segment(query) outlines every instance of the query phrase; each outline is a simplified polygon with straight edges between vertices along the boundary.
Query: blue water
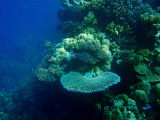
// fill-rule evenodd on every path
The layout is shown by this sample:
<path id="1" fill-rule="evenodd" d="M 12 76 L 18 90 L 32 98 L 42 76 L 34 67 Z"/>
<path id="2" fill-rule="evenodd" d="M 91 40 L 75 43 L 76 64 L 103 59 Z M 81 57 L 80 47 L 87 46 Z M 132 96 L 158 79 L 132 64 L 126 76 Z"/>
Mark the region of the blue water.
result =
<path id="1" fill-rule="evenodd" d="M 10 0 L 2 0 L 0 4 L 0 31 L 1 35 L 0 36 L 0 49 L 7 48 L 11 49 L 7 51 L 11 54 L 9 51 L 13 51 L 11 53 L 18 52 L 19 48 L 15 49 L 17 42 L 20 42 L 25 40 L 19 39 L 19 38 L 30 35 L 33 36 L 38 36 L 40 40 L 41 39 L 47 39 L 51 40 L 56 39 L 57 36 L 58 38 L 58 32 L 56 31 L 56 27 L 59 22 L 57 16 L 57 10 L 61 7 L 59 1 L 49 0 L 45 1 L 41 0 L 37 1 L 38 0 L 18 0 L 14 1 Z M 20 40 L 16 41 L 14 41 L 18 39 Z M 28 42 L 28 41 L 24 41 L 26 42 Z"/>
<path id="2" fill-rule="evenodd" d="M 32 69 L 34 69 L 42 59 L 45 53 L 44 52 L 44 44 L 46 40 L 53 41 L 51 42 L 56 43 L 60 41 L 62 37 L 62 33 L 56 29 L 59 23 L 60 23 L 57 16 L 57 11 L 62 7 L 60 4 L 59 0 L 13 0 L 1 0 L 0 3 L 0 61 L 3 66 L 1 66 L 0 75 L 1 73 L 0 82 L 0 87 L 2 88 L 8 86 L 8 80 L 9 79 L 5 77 L 10 77 L 11 84 L 15 84 L 11 86 L 13 87 L 17 82 L 16 78 L 21 79 L 16 77 L 15 76 L 15 71 L 21 71 L 25 72 L 20 74 L 31 73 Z M 19 66 L 23 64 L 27 65 L 29 66 L 24 68 Z M 11 64 L 15 64 L 12 67 Z M 18 63 L 19 67 L 17 67 Z M 14 73 L 14 78 L 13 76 Z M 6 81 L 4 82 L 1 81 Z"/>

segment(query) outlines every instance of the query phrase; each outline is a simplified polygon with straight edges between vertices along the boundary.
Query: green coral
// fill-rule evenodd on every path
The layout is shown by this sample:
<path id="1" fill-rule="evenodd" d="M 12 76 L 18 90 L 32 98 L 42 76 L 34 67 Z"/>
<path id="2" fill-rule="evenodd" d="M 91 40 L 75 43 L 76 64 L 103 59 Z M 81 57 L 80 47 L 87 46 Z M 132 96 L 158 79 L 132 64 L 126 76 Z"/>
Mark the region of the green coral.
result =
<path id="1" fill-rule="evenodd" d="M 130 119 L 134 120 L 141 119 L 143 118 L 141 114 L 139 112 L 136 102 L 132 99 L 128 97 L 128 96 L 124 94 L 121 94 L 119 95 L 115 97 L 114 96 L 113 102 L 113 106 L 105 106 L 104 108 L 104 112 L 103 117 L 104 115 L 104 120 L 118 120 L 116 119 L 121 120 Z"/>
<path id="2" fill-rule="evenodd" d="M 135 90 L 134 94 L 133 92 L 132 95 L 137 102 L 137 103 L 141 103 L 144 102 L 145 104 L 149 103 L 149 100 L 147 95 L 145 91 L 141 90 Z"/>
<path id="3" fill-rule="evenodd" d="M 160 81 L 159 77 L 160 79 L 160 75 L 156 74 L 152 72 L 151 71 L 146 64 L 142 63 L 139 64 L 134 66 L 135 71 L 139 74 L 136 75 L 139 79 L 144 80 L 149 82 L 153 82 Z"/>
<path id="4" fill-rule="evenodd" d="M 138 83 L 133 86 L 130 87 L 132 91 L 137 90 L 135 89 L 139 90 L 142 90 L 146 92 L 148 95 L 150 93 L 151 89 L 151 84 L 149 82 L 145 81 L 142 81 Z"/>
<path id="5" fill-rule="evenodd" d="M 132 36 L 132 32 L 130 27 L 128 23 L 127 22 L 123 22 L 123 24 L 116 24 L 113 20 L 111 23 L 106 26 L 106 30 L 110 37 L 112 37 L 112 39 L 118 43 L 120 45 L 129 43 L 133 43 L 135 40 L 130 36 Z M 125 37 L 125 40 L 122 39 Z"/>
<path id="6" fill-rule="evenodd" d="M 153 53 L 148 49 L 142 49 L 138 51 L 137 54 L 137 55 L 141 55 L 143 58 L 143 60 L 150 61 L 151 61 L 153 57 Z"/>
<path id="7" fill-rule="evenodd" d="M 160 109 L 160 83 L 158 83 L 152 86 L 151 95 L 152 95 L 151 98 L 152 100 L 153 98 L 152 103 L 152 104 L 156 106 L 157 109 Z"/>
<path id="8" fill-rule="evenodd" d="M 83 18 L 85 19 L 84 20 L 83 24 L 89 26 L 87 27 L 92 26 L 93 26 L 97 24 L 97 18 L 96 20 L 95 16 L 93 12 L 89 12 L 87 16 Z"/>
<path id="9" fill-rule="evenodd" d="M 10 119 L 10 118 L 9 114 L 8 114 L 4 112 L 0 112 L 0 118 L 1 120 L 5 120 Z"/>
<path id="10" fill-rule="evenodd" d="M 154 92 L 154 94 L 160 98 L 160 82 L 158 85 L 157 83 L 154 87 L 153 85 L 152 92 Z"/>
<path id="11" fill-rule="evenodd" d="M 140 64 L 139 64 L 135 66 L 134 67 L 135 71 L 139 73 L 141 75 L 145 75 L 150 74 L 151 76 L 151 72 L 148 68 L 146 64 L 142 63 Z"/>
<path id="12" fill-rule="evenodd" d="M 156 57 L 156 59 L 159 63 L 160 61 L 160 55 L 159 53 Z"/>
<path id="13" fill-rule="evenodd" d="M 147 12 L 143 14 L 140 16 L 141 20 L 152 24 L 160 22 L 160 14 L 154 11 L 150 12 Z"/>
<path id="14" fill-rule="evenodd" d="M 85 30 L 82 29 L 84 29 L 81 23 L 79 22 L 74 22 L 70 20 L 67 20 L 69 21 L 65 21 L 61 26 L 61 30 L 62 28 L 63 33 L 67 34 L 67 36 L 72 37 L 76 36 Z"/>
<path id="15" fill-rule="evenodd" d="M 125 34 L 123 33 L 128 34 L 132 31 L 130 31 L 131 29 L 127 23 L 123 23 L 123 25 L 118 24 L 118 25 L 113 22 L 111 22 L 111 23 L 107 25 L 106 29 L 112 34 L 110 35 L 118 35 L 116 36 L 123 34 L 121 33 Z"/>
<path id="16" fill-rule="evenodd" d="M 158 74 L 160 74 L 160 66 L 156 66 L 155 68 L 154 66 L 154 71 Z"/>

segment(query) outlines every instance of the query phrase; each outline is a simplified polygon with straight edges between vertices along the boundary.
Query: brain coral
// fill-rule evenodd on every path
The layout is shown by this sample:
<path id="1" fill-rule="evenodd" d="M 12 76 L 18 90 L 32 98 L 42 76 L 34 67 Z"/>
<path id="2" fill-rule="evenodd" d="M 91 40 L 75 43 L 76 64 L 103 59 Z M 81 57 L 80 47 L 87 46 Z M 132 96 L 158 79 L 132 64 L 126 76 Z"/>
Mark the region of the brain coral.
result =
<path id="1" fill-rule="evenodd" d="M 104 72 L 104 73 L 93 78 L 94 77 L 88 77 L 84 76 L 77 72 L 71 72 L 61 77 L 61 82 L 64 88 L 65 88 L 69 91 L 80 92 L 84 93 L 88 93 L 102 91 L 111 86 L 118 83 L 119 81 L 120 83 L 120 78 L 117 74 L 110 72 Z"/>

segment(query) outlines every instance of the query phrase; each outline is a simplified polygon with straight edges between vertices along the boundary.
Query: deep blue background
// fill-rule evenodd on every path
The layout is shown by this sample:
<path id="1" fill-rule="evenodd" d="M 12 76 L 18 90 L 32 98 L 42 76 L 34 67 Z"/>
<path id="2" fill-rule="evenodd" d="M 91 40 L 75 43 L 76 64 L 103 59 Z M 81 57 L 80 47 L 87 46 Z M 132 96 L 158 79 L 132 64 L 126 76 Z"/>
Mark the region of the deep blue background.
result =
<path id="1" fill-rule="evenodd" d="M 46 40 L 56 43 L 61 41 L 63 36 L 61 32 L 56 29 L 59 23 L 60 23 L 57 16 L 57 11 L 62 7 L 59 0 L 0 0 L 0 90 L 3 89 L 7 90 L 15 87 L 22 82 L 22 84 L 29 74 L 33 73 L 34 69 L 40 64 L 42 60 L 47 54 L 45 51 L 47 51 L 44 45 Z"/>
<path id="2" fill-rule="evenodd" d="M 60 4 L 59 0 L 1 0 L 0 3 L 0 51 L 1 53 L 5 53 L 10 56 L 15 57 L 15 58 L 24 54 L 23 52 L 23 48 L 28 47 L 26 43 L 33 43 L 34 40 L 34 43 L 47 40 L 58 41 L 60 36 L 61 36 L 61 33 L 56 30 L 56 28 L 59 22 L 57 16 L 57 10 L 61 7 Z"/>

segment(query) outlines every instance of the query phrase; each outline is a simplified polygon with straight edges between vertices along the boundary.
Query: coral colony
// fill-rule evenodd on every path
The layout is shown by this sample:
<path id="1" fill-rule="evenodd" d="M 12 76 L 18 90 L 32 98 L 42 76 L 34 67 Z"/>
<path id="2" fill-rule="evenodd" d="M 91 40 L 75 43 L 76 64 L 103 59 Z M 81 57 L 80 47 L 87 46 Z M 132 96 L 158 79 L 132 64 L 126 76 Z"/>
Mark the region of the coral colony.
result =
<path id="1" fill-rule="evenodd" d="M 83 92 L 87 93 L 97 91 L 101 91 L 108 87 L 113 85 L 120 81 L 120 80 L 119 76 L 113 73 L 109 72 L 104 72 L 110 69 L 111 65 L 112 57 L 111 53 L 109 49 L 110 45 L 110 41 L 108 40 L 104 34 L 100 34 L 98 39 L 91 34 L 89 34 L 81 33 L 80 35 L 76 36 L 73 38 L 69 38 L 63 39 L 62 43 L 58 44 L 58 46 L 53 53 L 53 55 L 49 56 L 49 60 L 50 64 L 47 69 L 41 67 L 37 69 L 36 74 L 39 80 L 44 81 L 50 82 L 54 82 L 56 78 L 54 76 L 61 77 L 61 82 L 64 87 L 68 89 L 66 90 L 71 90 L 77 92 Z M 86 77 L 88 78 L 84 77 L 84 76 L 86 72 L 92 74 L 92 78 Z M 66 73 L 69 73 L 66 75 L 62 75 Z M 71 72 L 73 71 L 79 71 L 77 72 Z M 61 71 L 63 74 L 59 74 Z M 71 88 L 68 87 L 70 86 Z"/>
<path id="2" fill-rule="evenodd" d="M 146 119 L 146 115 L 150 116 L 146 111 L 152 109 L 149 97 L 154 96 L 153 105 L 158 106 L 157 109 L 160 108 L 160 100 L 158 92 L 160 89 L 160 39 L 159 35 L 160 27 L 160 13 L 154 9 L 148 4 L 141 0 L 60 0 L 64 8 L 58 11 L 58 15 L 62 23 L 59 27 L 66 35 L 62 42 L 53 47 L 52 42 L 47 42 L 46 44 L 51 52 L 51 54 L 45 57 L 43 62 L 38 67 L 35 74 L 40 81 L 53 82 L 59 80 L 64 88 L 70 91 L 85 93 L 89 93 L 103 91 L 111 86 L 120 82 L 120 76 L 118 74 L 132 74 L 137 80 L 128 79 L 123 76 L 128 84 L 129 83 L 127 87 L 130 89 L 130 93 L 126 94 L 121 94 L 114 97 L 113 102 L 113 106 L 106 106 L 104 109 L 104 118 L 109 119 L 133 119 L 131 120 L 140 119 Z M 112 65 L 126 70 L 129 73 L 123 73 L 123 71 L 116 74 L 113 68 L 112 70 Z M 133 83 L 128 81 L 134 81 Z"/>

